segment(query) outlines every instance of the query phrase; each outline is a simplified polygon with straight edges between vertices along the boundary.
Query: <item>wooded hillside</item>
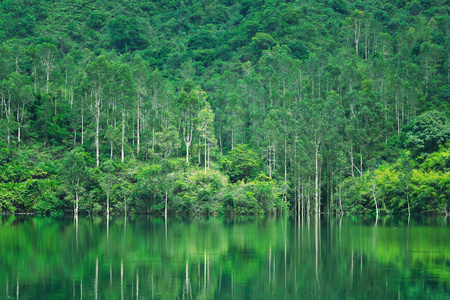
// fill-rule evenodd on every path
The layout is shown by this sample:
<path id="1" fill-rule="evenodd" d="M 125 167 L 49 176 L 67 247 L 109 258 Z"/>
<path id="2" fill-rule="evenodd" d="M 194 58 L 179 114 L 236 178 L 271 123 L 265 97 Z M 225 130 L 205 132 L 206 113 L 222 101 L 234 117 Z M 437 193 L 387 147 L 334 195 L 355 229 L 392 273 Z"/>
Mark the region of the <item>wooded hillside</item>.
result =
<path id="1" fill-rule="evenodd" d="M 229 213 L 324 212 L 391 213 L 450 212 L 449 129 L 447 121 L 450 111 L 450 2 L 446 0 L 349 1 L 341 0 L 310 1 L 264 0 L 146 1 L 83 1 L 4 0 L 0 5 L 0 212 L 74 213 L 135 212 Z"/>

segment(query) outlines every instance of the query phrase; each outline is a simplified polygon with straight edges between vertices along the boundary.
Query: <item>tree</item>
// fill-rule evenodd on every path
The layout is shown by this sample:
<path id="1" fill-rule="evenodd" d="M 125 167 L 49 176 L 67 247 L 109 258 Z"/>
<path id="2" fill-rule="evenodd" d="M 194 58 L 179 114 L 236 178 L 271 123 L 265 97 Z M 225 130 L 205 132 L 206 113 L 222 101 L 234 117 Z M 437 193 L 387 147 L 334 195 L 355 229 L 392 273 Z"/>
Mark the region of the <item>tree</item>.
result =
<path id="1" fill-rule="evenodd" d="M 279 128 L 277 125 L 275 118 L 276 114 L 274 110 L 271 110 L 268 115 L 265 119 L 262 129 L 264 133 L 264 140 L 263 144 L 264 150 L 264 155 L 266 159 L 270 178 L 274 178 L 273 177 L 276 171 L 277 161 L 276 157 L 277 149 L 277 142 L 280 135 Z"/>
<path id="2" fill-rule="evenodd" d="M 410 184 L 411 178 L 413 174 L 413 167 L 411 163 L 409 155 L 407 154 L 400 157 L 399 160 L 401 163 L 401 172 L 399 172 L 399 176 L 398 176 L 400 183 L 399 188 L 402 193 L 401 201 L 400 205 L 405 203 L 406 201 L 407 207 L 408 215 L 411 215 L 410 191 Z"/>
<path id="3" fill-rule="evenodd" d="M 182 92 L 181 90 L 180 96 L 178 100 L 178 104 L 180 125 L 182 132 L 183 138 L 186 148 L 186 160 L 189 164 L 189 149 L 193 140 L 194 128 L 200 104 L 205 100 L 205 92 L 198 87 L 194 89 L 190 90 L 189 81 Z"/>
<path id="4" fill-rule="evenodd" d="M 136 131 L 137 147 L 136 151 L 139 156 L 140 151 L 141 137 L 142 120 L 143 116 L 142 110 L 144 107 L 144 100 L 148 95 L 149 90 L 147 84 L 147 80 L 149 72 L 147 65 L 141 56 L 137 55 L 134 60 L 133 78 L 135 90 L 136 100 Z"/>
<path id="5" fill-rule="evenodd" d="M 450 129 L 445 116 L 444 113 L 435 110 L 431 110 L 421 115 L 411 124 L 406 132 L 406 147 L 412 151 L 412 156 L 416 158 L 423 155 L 426 155 L 438 150 L 439 145 L 444 144 L 448 139 L 450 135 Z"/>
<path id="6" fill-rule="evenodd" d="M 159 151 L 154 153 L 162 159 L 168 158 L 173 151 L 181 147 L 181 141 L 179 140 L 178 133 L 174 125 L 170 125 L 168 128 L 164 128 L 162 132 L 158 132 L 155 134 L 156 146 Z"/>
<path id="7" fill-rule="evenodd" d="M 106 192 L 107 198 L 107 204 L 106 208 L 107 216 L 109 216 L 110 212 L 110 197 L 113 190 L 114 186 L 118 179 L 115 175 L 116 168 L 113 161 L 112 160 L 108 160 L 103 164 L 102 168 L 103 172 L 101 175 L 100 181 L 100 185 L 105 192 Z"/>
<path id="8" fill-rule="evenodd" d="M 66 186 L 68 187 L 69 191 L 75 195 L 74 211 L 74 215 L 78 215 L 79 209 L 79 198 L 81 191 L 82 193 L 84 183 L 86 179 L 86 166 L 84 157 L 84 153 L 81 148 L 76 148 L 66 154 L 66 155 L 61 166 L 61 171 L 62 179 Z"/>
<path id="9" fill-rule="evenodd" d="M 36 48 L 42 68 L 46 78 L 46 92 L 48 95 L 49 91 L 49 85 L 50 77 L 52 73 L 57 66 L 58 52 L 56 46 L 52 44 L 46 43 L 45 43 L 38 45 Z"/>
<path id="10" fill-rule="evenodd" d="M 105 134 L 105 138 L 109 141 L 110 145 L 110 159 L 113 159 L 114 155 L 114 145 L 116 144 L 120 144 L 122 140 L 120 130 L 116 127 L 111 126 L 113 125 L 109 125 L 106 129 Z"/>
<path id="11" fill-rule="evenodd" d="M 209 155 L 211 146 L 215 146 L 217 143 L 214 132 L 213 122 L 215 116 L 212 110 L 210 105 L 207 101 L 205 107 L 199 112 L 198 119 L 199 119 L 197 129 L 199 132 L 200 136 L 204 141 L 204 167 L 205 173 L 209 165 Z"/>
<path id="12" fill-rule="evenodd" d="M 250 149 L 249 145 L 243 144 L 234 147 L 234 149 L 230 151 L 226 157 L 222 162 L 222 167 L 229 177 L 231 182 L 234 183 L 241 180 L 247 180 L 253 178 L 259 174 L 262 162 L 257 153 Z"/>
<path id="13" fill-rule="evenodd" d="M 62 69 L 64 73 L 64 100 L 68 100 L 66 99 L 69 98 L 69 102 L 72 109 L 74 97 L 73 86 L 73 85 L 75 81 L 76 70 L 75 69 L 74 59 L 70 53 L 63 58 L 62 63 Z"/>
<path id="14" fill-rule="evenodd" d="M 102 107 L 104 100 L 104 87 L 108 82 L 110 78 L 110 65 L 105 56 L 99 56 L 93 61 L 88 64 L 86 72 L 87 74 L 85 82 L 84 80 L 85 89 L 89 91 L 88 102 L 88 106 L 94 118 L 95 122 L 95 137 L 96 159 L 96 164 L 98 168 L 100 164 L 100 122 L 103 114 Z"/>
<path id="15" fill-rule="evenodd" d="M 356 54 L 359 54 L 359 44 L 361 32 L 361 29 L 362 21 L 365 13 L 357 9 L 352 12 L 351 16 L 346 19 L 348 25 L 348 29 L 353 27 L 352 32 L 353 30 L 354 39 Z"/>
<path id="16" fill-rule="evenodd" d="M 134 18 L 129 18 L 122 14 L 121 14 L 108 22 L 107 26 L 109 30 L 110 36 L 112 43 L 117 50 L 122 53 L 139 49 L 144 49 L 148 46 L 148 42 L 145 37 L 141 35 L 139 26 L 139 22 Z"/>
<path id="17" fill-rule="evenodd" d="M 0 82 L 0 90 L 1 118 L 2 116 L 1 123 L 1 127 L 5 132 L 7 144 L 9 147 L 11 138 L 11 133 L 13 129 L 14 119 L 13 102 L 9 88 L 7 82 Z"/>
<path id="18" fill-rule="evenodd" d="M 35 98 L 33 94 L 30 80 L 28 76 L 24 75 L 14 72 L 9 79 L 7 83 L 8 96 L 10 97 L 10 101 L 5 108 L 5 112 L 9 110 L 9 113 L 14 113 L 15 122 L 17 122 L 18 129 L 17 136 L 18 141 L 20 142 L 22 138 L 21 135 L 21 128 L 24 126 L 28 116 L 28 106 L 33 102 Z M 6 99 L 2 101 L 6 106 Z"/>
<path id="19" fill-rule="evenodd" d="M 134 93 L 134 83 L 132 77 L 131 69 L 128 64 L 121 64 L 117 70 L 116 78 L 114 83 L 117 88 L 116 94 L 119 99 L 119 105 L 121 113 L 122 134 L 121 149 L 121 161 L 124 162 L 125 133 L 126 121 L 126 116 L 128 108 L 133 105 L 132 104 Z"/>
<path id="20" fill-rule="evenodd" d="M 8 37 L 26 37 L 34 32 L 37 13 L 36 7 L 45 6 L 42 4 L 38 5 L 36 4 L 31 6 L 29 2 L 21 1 L 10 0 L 6 1 L 2 1 L 0 4 L 0 19 L 4 22 L 0 22 L 0 26 L 4 29 Z"/>

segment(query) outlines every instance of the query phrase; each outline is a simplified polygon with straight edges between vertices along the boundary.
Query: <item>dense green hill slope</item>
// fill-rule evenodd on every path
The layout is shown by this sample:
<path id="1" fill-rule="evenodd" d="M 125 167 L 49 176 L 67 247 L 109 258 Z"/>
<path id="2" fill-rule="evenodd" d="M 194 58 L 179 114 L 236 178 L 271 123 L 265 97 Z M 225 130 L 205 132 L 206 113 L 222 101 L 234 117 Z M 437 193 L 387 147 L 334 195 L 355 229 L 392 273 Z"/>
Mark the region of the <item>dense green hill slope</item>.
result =
<path id="1" fill-rule="evenodd" d="M 450 91 L 450 4 L 448 0 L 396 1 L 227 1 L 11 1 L 0 3 L 0 148 L 0 207 L 2 211 L 71 212 L 77 208 L 83 212 L 127 211 L 152 212 L 168 210 L 191 213 L 248 213 L 293 211 L 416 212 L 449 212 L 447 150 Z"/>

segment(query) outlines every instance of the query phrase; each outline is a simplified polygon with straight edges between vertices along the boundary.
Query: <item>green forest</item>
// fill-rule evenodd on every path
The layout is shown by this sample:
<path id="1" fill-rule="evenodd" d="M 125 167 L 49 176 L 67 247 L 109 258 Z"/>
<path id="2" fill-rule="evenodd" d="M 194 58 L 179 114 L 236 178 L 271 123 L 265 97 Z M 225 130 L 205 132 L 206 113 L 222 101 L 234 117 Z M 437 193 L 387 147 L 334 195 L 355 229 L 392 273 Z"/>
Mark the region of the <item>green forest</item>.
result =
<path id="1" fill-rule="evenodd" d="M 450 0 L 400 0 L 390 1 L 330 0 L 197 0 L 110 1 L 86 0 L 1 0 L 0 5 L 0 213 L 79 214 L 142 213 L 227 214 L 338 213 L 387 214 L 450 213 L 450 31 Z"/>

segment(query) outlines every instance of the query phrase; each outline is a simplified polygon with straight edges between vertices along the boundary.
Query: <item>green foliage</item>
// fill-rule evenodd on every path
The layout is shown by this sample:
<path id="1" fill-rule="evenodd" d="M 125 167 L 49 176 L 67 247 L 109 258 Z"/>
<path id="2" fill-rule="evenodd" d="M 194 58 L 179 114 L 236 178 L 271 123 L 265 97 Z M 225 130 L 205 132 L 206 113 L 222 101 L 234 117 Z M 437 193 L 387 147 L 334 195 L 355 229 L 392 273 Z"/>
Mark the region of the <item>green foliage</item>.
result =
<path id="1" fill-rule="evenodd" d="M 217 38 L 211 34 L 213 33 L 212 32 L 206 31 L 200 31 L 189 38 L 187 45 L 188 49 L 196 50 L 197 49 L 213 49 L 217 47 Z"/>
<path id="2" fill-rule="evenodd" d="M 64 209 L 64 203 L 61 199 L 57 197 L 56 182 L 52 181 L 48 182 L 42 182 L 43 188 L 41 188 L 42 194 L 36 198 L 36 202 L 33 207 L 34 211 L 39 214 L 62 214 Z"/>
<path id="3" fill-rule="evenodd" d="M 229 152 L 228 156 L 225 157 L 222 162 L 222 168 L 229 177 L 232 183 L 243 180 L 247 181 L 253 178 L 258 175 L 262 164 L 261 160 L 255 152 L 247 145 L 238 145 Z"/>
<path id="4" fill-rule="evenodd" d="M 414 157 L 423 156 L 438 150 L 438 147 L 446 142 L 450 134 L 450 132 L 445 115 L 441 112 L 431 110 L 419 116 L 411 125 L 406 134 L 406 147 L 411 150 Z"/>
<path id="5" fill-rule="evenodd" d="M 288 43 L 288 46 L 291 50 L 291 55 L 296 59 L 302 60 L 306 60 L 308 58 L 309 52 L 308 48 L 304 45 L 302 41 L 298 40 L 295 40 Z"/>
<path id="6" fill-rule="evenodd" d="M 71 212 L 78 193 L 81 213 L 105 213 L 108 201 L 112 212 L 161 212 L 168 197 L 168 209 L 173 212 L 204 213 L 279 213 L 289 208 L 308 210 L 317 203 L 320 211 L 370 212 L 376 207 L 390 213 L 443 209 L 443 200 L 434 203 L 430 195 L 442 195 L 450 159 L 447 154 L 448 127 L 446 117 L 449 113 L 448 28 L 448 7 L 431 1 L 357 2 L 338 0 L 311 2 L 285 1 L 218 1 L 183 3 L 178 1 L 100 2 L 23 0 L 7 0 L 0 3 L 0 175 L 4 211 Z M 220 187 L 200 189 L 189 185 L 191 181 L 201 186 L 208 186 L 200 177 L 200 165 L 208 178 L 227 176 L 229 181 Z M 76 174 L 71 171 L 79 161 L 83 176 L 77 189 L 72 188 Z M 412 174 L 431 174 L 432 182 Z M 272 178 L 270 183 L 259 175 L 263 170 Z M 146 180 L 140 172 L 153 174 L 155 178 Z M 420 181 L 427 188 L 413 189 Z M 145 169 L 155 165 L 154 173 Z M 401 151 L 402 144 L 410 153 Z M 48 184 L 47 193 L 40 191 Z"/>
<path id="7" fill-rule="evenodd" d="M 2 1 L 0 8 L 0 26 L 5 31 L 6 37 L 10 38 L 13 37 L 20 37 L 22 38 L 30 35 L 34 33 L 37 20 L 46 16 L 44 3 L 40 0 L 22 1 L 9 0 L 7 1 Z"/>
<path id="8" fill-rule="evenodd" d="M 154 153 L 164 159 L 170 156 L 172 152 L 180 148 L 181 144 L 176 128 L 173 126 L 169 126 L 168 128 L 164 128 L 162 132 L 157 132 L 155 135 L 155 140 L 157 144 L 156 148 L 160 150 Z"/>
<path id="9" fill-rule="evenodd" d="M 129 18 L 122 14 L 112 19 L 108 22 L 107 26 L 109 30 L 110 37 L 112 44 L 118 51 L 122 53 L 135 50 L 141 50 L 145 49 L 148 45 L 147 39 L 143 36 L 139 27 L 140 22 L 135 18 L 131 17 Z"/>
<path id="10" fill-rule="evenodd" d="M 342 208 L 338 207 L 337 210 L 341 210 L 345 213 L 365 213 L 371 211 L 373 212 L 375 208 L 373 196 L 374 192 L 379 202 L 378 207 L 383 213 L 412 213 L 414 214 L 422 212 L 433 213 L 443 213 L 448 214 L 450 210 L 450 202 L 447 195 L 450 191 L 450 180 L 447 163 L 449 158 L 449 148 L 442 147 L 439 151 L 431 154 L 419 165 L 412 161 L 408 153 L 404 153 L 394 164 L 383 164 L 376 170 L 374 174 L 367 173 L 361 177 L 347 179 L 342 185 L 340 189 L 344 193 L 336 196 L 343 198 Z M 413 169 L 413 164 L 416 165 Z"/>
<path id="11" fill-rule="evenodd" d="M 92 29 L 97 30 L 98 30 L 105 26 L 105 24 L 106 14 L 102 12 L 98 11 L 92 11 L 90 14 L 89 19 L 86 24 L 88 24 L 86 25 Z"/>
<path id="12" fill-rule="evenodd" d="M 339 13 L 343 14 L 347 13 L 348 6 L 347 1 L 343 0 L 329 0 L 328 3 L 329 6 L 335 11 Z"/>

